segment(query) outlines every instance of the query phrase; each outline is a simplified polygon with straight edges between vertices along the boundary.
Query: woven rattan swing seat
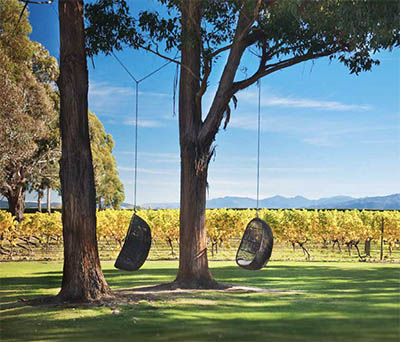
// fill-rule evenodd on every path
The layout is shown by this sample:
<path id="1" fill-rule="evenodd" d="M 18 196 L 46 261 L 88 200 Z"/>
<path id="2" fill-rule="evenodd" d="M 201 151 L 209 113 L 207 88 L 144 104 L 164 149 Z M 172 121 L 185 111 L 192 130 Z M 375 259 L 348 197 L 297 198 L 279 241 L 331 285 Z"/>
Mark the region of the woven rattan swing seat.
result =
<path id="1" fill-rule="evenodd" d="M 114 266 L 119 269 L 129 271 L 133 271 L 138 270 L 142 266 L 146 259 L 148 255 L 150 249 L 151 243 L 151 232 L 149 227 L 147 223 L 142 219 L 138 215 L 134 214 L 130 222 L 129 228 L 126 236 L 124 244 L 119 254 Z"/>
<path id="2" fill-rule="evenodd" d="M 265 266 L 271 256 L 273 245 L 273 236 L 272 231 L 268 224 L 259 218 L 253 218 L 248 224 L 246 228 L 237 252 L 236 255 L 236 262 L 238 266 L 250 270 L 258 270 Z"/>

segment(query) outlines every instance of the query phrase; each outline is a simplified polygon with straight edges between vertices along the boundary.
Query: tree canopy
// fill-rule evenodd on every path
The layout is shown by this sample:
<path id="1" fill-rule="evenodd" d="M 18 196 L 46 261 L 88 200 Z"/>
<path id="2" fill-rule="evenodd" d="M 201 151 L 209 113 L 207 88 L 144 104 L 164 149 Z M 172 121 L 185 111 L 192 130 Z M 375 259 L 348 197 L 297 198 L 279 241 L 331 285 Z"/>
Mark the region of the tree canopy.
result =
<path id="1" fill-rule="evenodd" d="M 106 133 L 102 124 L 95 114 L 94 114 L 89 111 L 89 135 L 92 153 L 94 174 L 97 202 L 100 209 L 103 206 L 118 209 L 125 197 L 123 185 L 118 176 L 115 157 L 111 154 L 114 146 L 114 142 L 111 135 Z"/>
<path id="2" fill-rule="evenodd" d="M 0 0 L 0 91 L 2 95 L 0 102 L 0 119 L 2 123 L 0 127 L 0 193 L 8 199 L 10 209 L 19 221 L 23 217 L 24 201 L 24 194 L 29 184 L 36 182 L 38 175 L 46 174 L 46 167 L 59 158 L 59 136 L 57 132 L 57 114 L 58 98 L 55 88 L 55 81 L 58 76 L 58 67 L 55 58 L 51 57 L 46 49 L 37 42 L 31 42 L 27 35 L 32 31 L 25 12 L 19 21 L 22 5 L 16 0 Z"/>

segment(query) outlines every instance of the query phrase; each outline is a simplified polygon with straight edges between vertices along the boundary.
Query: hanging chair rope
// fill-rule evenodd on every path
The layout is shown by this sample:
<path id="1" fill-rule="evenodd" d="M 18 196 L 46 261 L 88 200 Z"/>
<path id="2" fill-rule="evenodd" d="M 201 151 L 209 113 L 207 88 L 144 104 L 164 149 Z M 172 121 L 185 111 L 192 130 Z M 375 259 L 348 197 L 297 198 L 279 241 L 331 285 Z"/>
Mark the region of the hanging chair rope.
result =
<path id="1" fill-rule="evenodd" d="M 261 127 L 260 122 L 261 124 L 261 105 L 260 101 L 261 97 L 261 80 L 257 80 L 258 94 L 258 139 L 257 160 L 257 202 L 256 213 L 257 219 L 259 216 L 259 198 L 260 178 L 260 138 L 261 134 L 260 133 Z"/>
<path id="2" fill-rule="evenodd" d="M 138 159 L 138 120 L 139 98 L 139 84 L 143 81 L 155 74 L 172 62 L 173 61 L 168 61 L 162 65 L 158 68 L 138 80 L 134 76 L 116 55 L 113 51 L 112 54 L 114 57 L 127 73 L 134 81 L 136 90 L 135 93 L 135 139 L 134 146 L 135 144 L 134 161 L 134 188 L 133 192 L 134 196 L 134 213 L 136 213 L 137 207 L 137 181 Z"/>
<path id="3" fill-rule="evenodd" d="M 134 75 L 133 75 L 116 55 L 112 52 L 114 57 L 132 79 L 135 83 L 135 119 L 134 160 L 134 186 L 133 190 L 134 204 L 134 211 L 123 246 L 119 254 L 115 263 L 115 267 L 122 270 L 131 271 L 136 271 L 141 267 L 147 258 L 151 245 L 151 231 L 149 225 L 141 218 L 136 214 L 137 208 L 137 191 L 138 159 L 138 126 L 139 104 L 139 84 L 146 79 L 158 72 L 170 63 L 172 61 L 169 61 L 140 79 L 136 79 Z"/>
<path id="4" fill-rule="evenodd" d="M 137 154 L 138 146 L 138 96 L 139 92 L 138 90 L 139 86 L 139 82 L 136 81 L 136 94 L 135 123 L 135 140 L 134 169 L 134 213 L 136 213 L 137 207 L 137 170 L 138 158 Z"/>

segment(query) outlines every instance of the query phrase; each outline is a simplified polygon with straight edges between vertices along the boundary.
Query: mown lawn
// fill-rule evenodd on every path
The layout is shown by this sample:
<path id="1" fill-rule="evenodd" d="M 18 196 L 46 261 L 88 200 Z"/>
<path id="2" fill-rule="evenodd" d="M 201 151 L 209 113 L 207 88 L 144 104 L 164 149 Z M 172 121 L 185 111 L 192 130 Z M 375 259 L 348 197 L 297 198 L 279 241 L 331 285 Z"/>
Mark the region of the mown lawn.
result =
<path id="1" fill-rule="evenodd" d="M 11 262 L 0 264 L 1 341 L 212 341 L 400 341 L 400 264 L 297 262 L 272 262 L 261 271 L 246 271 L 235 266 L 233 262 L 211 262 L 212 273 L 218 281 L 244 286 L 258 287 L 273 290 L 265 293 L 226 293 L 209 291 L 174 294 L 159 293 L 151 299 L 143 299 L 134 304 L 107 306 L 28 306 L 25 301 L 37 297 L 57 294 L 61 280 L 62 264 L 54 262 Z M 146 263 L 142 269 L 134 274 L 114 269 L 112 262 L 104 262 L 103 267 L 107 280 L 113 289 L 123 289 L 172 281 L 176 275 L 177 261 L 155 261 Z"/>

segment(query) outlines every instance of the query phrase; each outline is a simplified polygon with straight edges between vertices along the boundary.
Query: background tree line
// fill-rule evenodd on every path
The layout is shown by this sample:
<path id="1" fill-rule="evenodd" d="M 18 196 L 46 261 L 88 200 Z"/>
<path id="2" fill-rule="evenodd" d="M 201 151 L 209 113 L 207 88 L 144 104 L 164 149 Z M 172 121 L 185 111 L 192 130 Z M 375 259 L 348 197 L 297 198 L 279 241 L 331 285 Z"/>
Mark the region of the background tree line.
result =
<path id="1" fill-rule="evenodd" d="M 56 82 L 59 75 L 58 63 L 41 44 L 30 40 L 28 36 L 32 30 L 28 18 L 28 13 L 24 12 L 20 20 L 21 4 L 16 0 L 0 0 L 0 166 L 0 194 L 8 200 L 9 210 L 20 222 L 23 218 L 25 205 L 25 193 L 35 191 L 38 195 L 38 210 L 46 190 L 48 194 L 48 207 L 50 203 L 50 189 L 60 191 L 59 170 L 59 160 L 61 155 L 60 144 L 59 119 L 60 103 L 58 88 Z M 124 188 L 118 176 L 115 159 L 112 155 L 114 143 L 111 135 L 106 133 L 102 124 L 93 113 L 89 113 L 90 138 L 94 167 L 97 204 L 99 208 L 106 207 L 118 208 L 124 199 Z"/>

